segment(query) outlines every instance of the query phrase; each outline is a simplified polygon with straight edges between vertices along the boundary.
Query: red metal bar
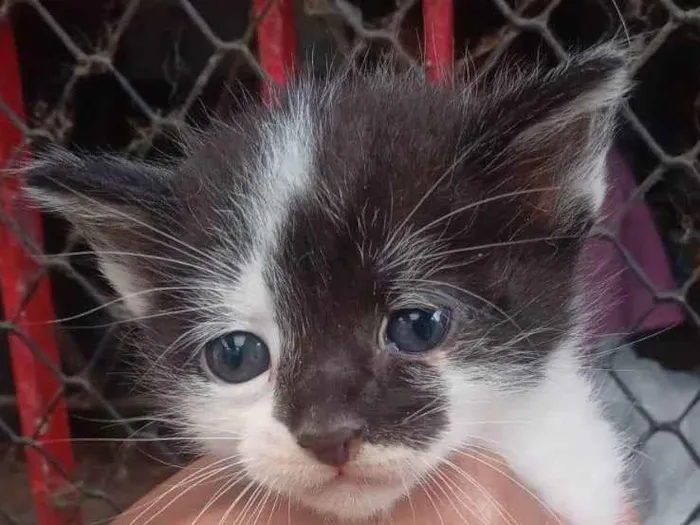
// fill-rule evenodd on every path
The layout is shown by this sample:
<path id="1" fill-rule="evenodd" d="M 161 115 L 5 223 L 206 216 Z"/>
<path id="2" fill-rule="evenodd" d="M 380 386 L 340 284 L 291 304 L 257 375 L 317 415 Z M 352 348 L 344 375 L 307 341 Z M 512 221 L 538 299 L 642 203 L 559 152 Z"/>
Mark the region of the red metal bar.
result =
<path id="1" fill-rule="evenodd" d="M 296 64 L 296 50 L 297 42 L 294 27 L 294 0 L 254 0 L 253 7 L 254 16 L 263 16 L 257 28 L 257 40 L 260 60 L 264 69 L 272 81 L 280 87 L 285 85 L 290 74 L 294 71 Z M 273 102 L 273 87 L 264 82 L 262 89 L 263 100 L 268 103 Z"/>
<path id="2" fill-rule="evenodd" d="M 66 407 L 61 397 L 57 403 L 51 404 L 62 387 L 60 380 L 45 362 L 35 356 L 25 342 L 15 334 L 9 332 L 9 348 L 22 434 L 26 438 L 35 439 L 37 448 L 25 447 L 29 479 L 39 525 L 63 525 L 76 522 L 76 509 L 57 505 L 57 495 L 69 496 L 71 484 L 57 466 L 69 475 L 75 467 Z M 6 319 L 17 326 L 45 355 L 47 361 L 59 368 L 60 362 L 54 327 L 46 322 L 55 319 L 48 277 L 42 277 L 29 299 L 25 296 L 39 269 L 36 263 L 10 229 L 0 223 L 0 286 Z M 20 71 L 11 24 L 3 18 L 0 22 L 0 95 L 5 105 L 20 118 L 24 118 Z M 42 246 L 42 228 L 40 214 L 22 205 L 18 178 L 3 173 L 0 185 L 2 213 L 14 220 L 26 235 L 38 245 Z M 22 132 L 0 110 L 0 167 L 5 167 L 22 143 Z M 47 460 L 46 456 L 51 457 L 54 462 Z"/>
<path id="3" fill-rule="evenodd" d="M 423 0 L 423 15 L 425 58 L 425 63 L 429 80 L 433 82 L 446 82 L 453 65 L 454 53 L 453 0 Z"/>

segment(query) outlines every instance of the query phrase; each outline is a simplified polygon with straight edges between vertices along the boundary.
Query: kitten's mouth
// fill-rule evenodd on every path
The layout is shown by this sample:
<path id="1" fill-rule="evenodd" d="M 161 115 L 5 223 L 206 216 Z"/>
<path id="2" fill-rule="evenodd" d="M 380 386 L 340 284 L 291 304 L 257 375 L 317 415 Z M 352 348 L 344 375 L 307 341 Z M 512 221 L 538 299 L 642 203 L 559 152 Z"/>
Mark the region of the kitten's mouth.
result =
<path id="1" fill-rule="evenodd" d="M 408 488 L 397 475 L 389 473 L 353 471 L 341 471 L 327 477 L 315 487 L 302 489 L 297 495 L 301 502 L 309 508 L 324 515 L 333 515 L 344 519 L 363 520 L 370 516 L 385 512 L 389 512 L 400 498 L 407 492 Z"/>
<path id="2" fill-rule="evenodd" d="M 337 469 L 335 475 L 320 485 L 311 490 L 315 493 L 321 493 L 330 490 L 346 489 L 351 491 L 371 488 L 386 487 L 396 485 L 401 482 L 388 475 L 369 475 L 365 473 L 360 473 L 343 469 Z"/>

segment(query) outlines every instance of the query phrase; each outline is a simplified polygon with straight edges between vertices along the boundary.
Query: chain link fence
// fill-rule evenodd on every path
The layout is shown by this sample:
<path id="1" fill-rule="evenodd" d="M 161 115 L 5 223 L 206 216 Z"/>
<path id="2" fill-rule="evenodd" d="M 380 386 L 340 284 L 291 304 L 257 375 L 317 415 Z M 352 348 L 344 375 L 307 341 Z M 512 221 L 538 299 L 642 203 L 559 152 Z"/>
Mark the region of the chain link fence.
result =
<path id="1" fill-rule="evenodd" d="M 611 245 L 655 303 L 672 307 L 682 321 L 655 338 L 646 338 L 653 330 L 645 323 L 653 308 L 627 326 L 639 355 L 656 359 L 668 368 L 699 370 L 700 204 L 700 2 L 664 0 L 330 0 L 227 2 L 218 0 L 5 0 L 0 6 L 0 161 L 3 165 L 0 258 L 3 315 L 0 324 L 0 520 L 12 524 L 94 523 L 111 517 L 173 471 L 182 459 L 160 439 L 168 430 L 148 418 L 149 407 L 130 383 L 128 349 L 120 349 L 120 332 L 126 329 L 111 292 L 96 272 L 94 260 L 80 237 L 56 217 L 40 217 L 21 205 L 11 167 L 32 150 L 53 142 L 80 149 L 119 151 L 131 156 L 155 158 L 176 153 L 169 137 L 186 124 L 204 125 L 213 112 L 235 114 L 247 92 L 267 94 L 269 82 L 283 82 L 287 70 L 311 57 L 322 73 L 328 62 L 365 61 L 389 52 L 399 64 L 414 65 L 425 57 L 429 75 L 438 80 L 441 68 L 454 61 L 457 74 L 468 76 L 498 68 L 503 58 L 522 57 L 553 63 L 566 57 L 568 52 L 606 38 L 626 39 L 637 51 L 633 68 L 638 87 L 622 114 L 623 127 L 619 148 L 637 183 L 629 202 L 646 202 L 658 229 L 676 286 L 660 289 L 621 239 L 619 222 L 596 228 L 596 238 Z M 610 371 L 612 380 L 647 424 L 639 448 L 661 433 L 670 433 L 681 442 L 689 461 L 700 467 L 700 439 L 689 438 L 684 421 L 694 413 L 700 419 L 700 388 L 670 420 L 646 408 L 620 372 Z M 700 519 L 700 496 L 677 525 Z"/>

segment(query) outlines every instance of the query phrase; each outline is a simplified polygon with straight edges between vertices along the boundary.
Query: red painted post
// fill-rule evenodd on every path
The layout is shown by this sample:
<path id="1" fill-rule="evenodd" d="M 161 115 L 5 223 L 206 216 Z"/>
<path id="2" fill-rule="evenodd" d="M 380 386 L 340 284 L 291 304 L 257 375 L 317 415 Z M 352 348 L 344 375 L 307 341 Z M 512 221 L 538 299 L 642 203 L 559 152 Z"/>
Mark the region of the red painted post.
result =
<path id="1" fill-rule="evenodd" d="M 64 525 L 77 522 L 76 509 L 57 506 L 57 495 L 70 496 L 71 483 L 57 467 L 69 475 L 75 467 L 66 407 L 61 396 L 61 381 L 42 360 L 36 356 L 19 336 L 11 332 L 8 335 L 11 363 L 22 435 L 29 439 L 35 439 L 37 448 L 25 447 L 28 473 L 38 525 Z M 44 354 L 47 361 L 60 368 L 60 361 L 54 326 L 45 322 L 55 319 L 48 276 L 42 277 L 29 298 L 26 294 L 40 268 L 8 227 L 0 222 L 0 287 L 7 321 L 13 323 Z M 12 29 L 9 21 L 4 19 L 0 21 L 0 96 L 6 106 L 20 118 L 24 118 L 20 71 Z M 2 213 L 11 218 L 35 244 L 42 246 L 42 227 L 39 213 L 22 205 L 18 178 L 2 172 L 0 192 Z M 5 168 L 23 141 L 22 132 L 0 110 L 0 168 Z"/>
<path id="2" fill-rule="evenodd" d="M 453 0 L 423 0 L 423 16 L 425 59 L 428 78 L 431 82 L 446 82 L 453 67 L 454 55 Z"/>
<path id="3" fill-rule="evenodd" d="M 272 81 L 280 87 L 285 85 L 289 76 L 295 70 L 297 45 L 294 24 L 294 0 L 254 0 L 253 7 L 254 16 L 263 16 L 257 28 L 257 39 L 259 55 L 262 66 Z M 265 83 L 262 88 L 262 96 L 264 101 L 268 103 L 273 102 L 271 87 Z"/>

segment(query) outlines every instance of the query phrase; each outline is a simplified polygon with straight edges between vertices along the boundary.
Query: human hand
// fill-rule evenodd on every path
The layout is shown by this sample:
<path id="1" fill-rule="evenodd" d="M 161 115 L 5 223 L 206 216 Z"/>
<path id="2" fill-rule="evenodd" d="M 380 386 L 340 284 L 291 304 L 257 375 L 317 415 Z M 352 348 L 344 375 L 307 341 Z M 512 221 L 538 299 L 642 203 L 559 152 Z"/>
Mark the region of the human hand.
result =
<path id="1" fill-rule="evenodd" d="M 481 452 L 477 455 L 461 454 L 445 472 L 436 473 L 433 480 L 415 489 L 407 499 L 399 503 L 390 516 L 374 519 L 367 523 L 388 525 L 567 525 L 562 519 L 544 505 L 535 494 L 522 484 L 498 457 L 485 455 Z M 213 460 L 206 458 L 194 463 L 161 485 L 114 521 L 113 525 L 324 525 L 329 523 L 327 516 L 319 516 L 287 500 L 263 490 L 247 489 L 244 481 L 227 489 L 227 480 L 217 470 Z M 630 515 L 621 525 L 636 525 L 636 520 Z"/>

